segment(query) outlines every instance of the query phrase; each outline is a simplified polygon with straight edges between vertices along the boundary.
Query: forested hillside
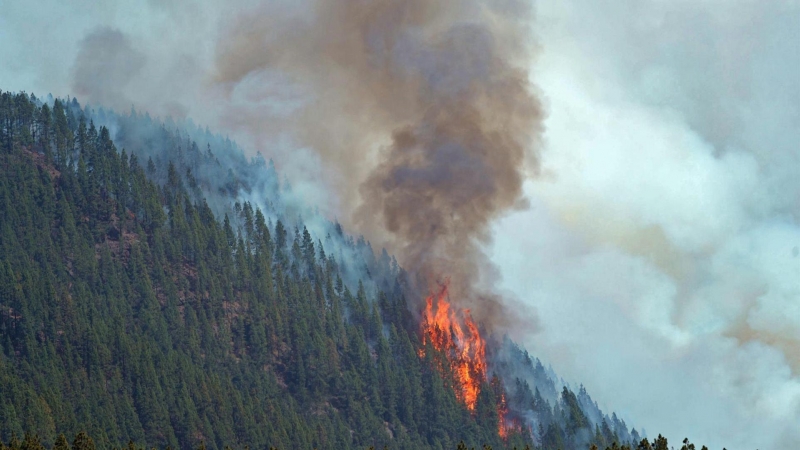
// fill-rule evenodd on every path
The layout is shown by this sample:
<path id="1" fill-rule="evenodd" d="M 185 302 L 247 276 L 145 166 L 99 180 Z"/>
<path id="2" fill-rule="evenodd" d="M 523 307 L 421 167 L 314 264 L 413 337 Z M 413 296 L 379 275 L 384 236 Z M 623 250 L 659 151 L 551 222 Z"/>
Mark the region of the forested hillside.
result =
<path id="1" fill-rule="evenodd" d="M 163 123 L 133 112 L 125 116 L 83 109 L 76 101 L 40 100 L 26 94 L 0 94 L 0 407 L 0 439 L 5 442 L 26 432 L 37 434 L 51 447 L 60 432 L 72 436 L 85 429 L 99 447 L 123 446 L 129 442 L 156 447 L 217 449 L 226 446 L 260 448 L 455 448 L 462 439 L 467 446 L 561 449 L 639 443 L 640 436 L 615 415 L 605 416 L 582 388 L 576 394 L 540 362 L 500 336 L 492 357 L 497 363 L 492 378 L 484 381 L 473 412 L 454 393 L 451 373 L 441 369 L 435 350 L 421 341 L 417 319 L 405 297 L 402 270 L 387 252 L 375 252 L 363 238 L 354 238 L 298 202 L 271 164 L 260 157 L 249 160 L 231 141 L 191 127 Z M 501 437 L 497 406 L 506 403 L 515 424 Z"/>

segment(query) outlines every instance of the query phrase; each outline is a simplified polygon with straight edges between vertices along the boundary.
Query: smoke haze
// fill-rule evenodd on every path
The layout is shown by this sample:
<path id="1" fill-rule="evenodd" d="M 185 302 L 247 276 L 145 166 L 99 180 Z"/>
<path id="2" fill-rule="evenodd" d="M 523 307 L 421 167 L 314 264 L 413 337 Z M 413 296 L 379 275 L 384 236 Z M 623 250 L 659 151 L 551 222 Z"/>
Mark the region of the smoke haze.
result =
<path id="1" fill-rule="evenodd" d="M 485 297 L 484 283 L 502 275 L 503 287 L 536 310 L 540 321 L 535 334 L 520 326 L 513 330 L 531 350 L 572 382 L 583 382 L 605 409 L 621 411 L 627 423 L 678 442 L 685 436 L 714 448 L 783 450 L 800 446 L 800 366 L 796 349 L 800 346 L 800 229 L 798 225 L 800 65 L 800 16 L 796 2 L 541 0 L 535 5 L 516 1 L 373 2 L 363 9 L 360 2 L 256 1 L 80 2 L 43 1 L 37 8 L 17 0 L 0 2 L 0 88 L 58 95 L 82 95 L 117 108 L 147 109 L 153 115 L 187 117 L 230 134 L 245 147 L 272 156 L 298 193 L 414 262 L 475 281 L 474 298 Z M 106 68 L 116 81 L 94 87 L 82 81 Z M 547 112 L 544 118 L 527 82 L 529 65 Z M 107 65 L 84 60 L 82 55 L 107 48 Z M 476 266 L 449 266 L 467 254 Z M 490 255 L 498 269 L 482 262 L 481 252 Z M 514 210 L 527 199 L 531 209 Z M 443 258 L 415 260 L 431 253 Z"/>
<path id="2" fill-rule="evenodd" d="M 455 300 L 470 299 L 474 312 L 487 324 L 510 316 L 500 311 L 501 303 L 486 292 L 476 293 L 477 282 L 491 273 L 488 260 L 477 247 L 490 241 L 489 222 L 520 202 L 525 167 L 536 169 L 536 153 L 533 148 L 540 128 L 541 110 L 529 87 L 526 65 L 531 59 L 530 4 L 514 1 L 465 1 L 384 0 L 367 2 L 353 0 L 336 2 L 313 2 L 297 16 L 268 3 L 242 13 L 224 31 L 217 50 L 215 82 L 229 95 L 244 83 L 278 73 L 302 88 L 310 98 L 286 123 L 298 140 L 318 151 L 325 165 L 333 166 L 342 179 L 338 186 L 346 211 L 357 211 L 351 223 L 368 236 L 397 254 L 402 265 L 413 274 L 422 295 L 437 289 L 435 284 L 450 276 Z M 246 118 L 258 130 L 263 117 Z"/>
<path id="3" fill-rule="evenodd" d="M 548 103 L 541 179 L 524 187 L 533 207 L 498 223 L 494 260 L 498 262 L 507 287 L 538 307 L 542 331 L 523 340 L 568 379 L 581 380 L 602 406 L 612 407 L 651 434 L 666 433 L 670 440 L 686 437 L 710 447 L 791 449 L 800 444 L 800 366 L 798 362 L 800 272 L 798 210 L 798 105 L 800 87 L 794 74 L 800 67 L 798 7 L 790 2 L 542 2 L 538 11 L 542 48 L 535 75 Z"/>
<path id="4" fill-rule="evenodd" d="M 130 105 L 130 101 L 123 96 L 122 92 L 131 80 L 135 79 L 145 62 L 145 58 L 143 54 L 131 48 L 130 42 L 119 30 L 103 27 L 90 33 L 79 42 L 79 50 L 72 68 L 72 88 L 76 96 L 80 97 L 85 103 L 100 105 L 124 111 L 126 107 Z"/>

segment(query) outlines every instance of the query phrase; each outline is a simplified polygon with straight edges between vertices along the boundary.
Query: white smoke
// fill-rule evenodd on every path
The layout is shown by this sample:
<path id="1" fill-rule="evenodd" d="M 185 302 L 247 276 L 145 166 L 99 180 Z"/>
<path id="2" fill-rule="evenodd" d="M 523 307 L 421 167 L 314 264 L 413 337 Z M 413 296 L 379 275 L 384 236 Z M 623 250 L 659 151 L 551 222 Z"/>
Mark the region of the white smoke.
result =
<path id="1" fill-rule="evenodd" d="M 800 297 L 800 163 L 800 82 L 800 8 L 796 1 L 638 0 L 539 0 L 537 30 L 542 54 L 532 74 L 550 105 L 542 177 L 525 185 L 532 209 L 511 215 L 496 226 L 498 240 L 492 252 L 508 288 L 537 309 L 542 331 L 524 336 L 529 349 L 574 383 L 582 382 L 604 410 L 616 410 L 632 426 L 667 435 L 674 446 L 685 436 L 712 447 L 790 449 L 800 444 Z M 281 118 L 308 99 L 290 81 L 266 73 L 223 94 L 212 85 L 217 40 L 239 14 L 257 1 L 72 2 L 7 0 L 0 5 L 0 89 L 75 96 L 72 74 L 82 41 L 103 29 L 118 30 L 131 53 L 143 55 L 135 77 L 123 77 L 121 86 L 106 86 L 105 98 L 161 116 L 190 117 L 219 131 L 228 132 L 244 147 L 273 157 L 297 191 L 335 216 L 340 203 L 318 180 L 334 186 L 343 180 L 303 149 L 301 158 L 293 157 L 291 138 L 281 134 Z M 255 136 L 241 117 L 264 114 L 263 133 Z M 303 2 L 273 2 L 302 14 Z"/>
<path id="2" fill-rule="evenodd" d="M 543 330 L 527 339 L 529 348 L 570 379 L 582 381 L 603 407 L 614 408 L 635 426 L 666 435 L 674 445 L 686 437 L 714 448 L 796 448 L 800 441 L 800 256 L 798 137 L 800 86 L 794 74 L 800 66 L 798 6 L 789 2 L 587 2 L 540 2 L 542 55 L 534 75 L 550 101 L 542 179 L 526 185 L 532 209 L 513 215 L 497 225 L 498 239 L 494 255 L 509 288 L 538 308 Z"/>

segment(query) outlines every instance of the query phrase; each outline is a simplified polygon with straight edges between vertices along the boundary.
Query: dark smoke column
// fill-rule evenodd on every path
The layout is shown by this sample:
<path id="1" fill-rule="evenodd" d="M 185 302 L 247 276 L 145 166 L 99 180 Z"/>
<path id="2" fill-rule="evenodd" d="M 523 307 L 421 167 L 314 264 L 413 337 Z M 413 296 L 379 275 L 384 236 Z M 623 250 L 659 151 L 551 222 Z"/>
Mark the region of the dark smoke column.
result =
<path id="1" fill-rule="evenodd" d="M 365 36 L 366 41 L 375 40 L 387 44 L 376 47 L 375 58 L 386 61 L 388 76 L 400 84 L 410 85 L 417 100 L 417 117 L 393 131 L 392 140 L 377 168 L 371 173 L 360 189 L 363 201 L 358 213 L 362 220 L 377 217 L 394 237 L 395 249 L 400 254 L 404 267 L 416 276 L 418 287 L 432 293 L 442 277 L 450 277 L 453 302 L 468 301 L 484 321 L 496 321 L 497 306 L 488 293 L 480 293 L 474 284 L 490 264 L 477 245 L 489 239 L 489 223 L 499 214 L 515 205 L 520 200 L 526 154 L 531 153 L 532 135 L 539 129 L 540 107 L 528 89 L 527 72 L 513 66 L 514 51 L 528 35 L 511 36 L 508 43 L 495 34 L 493 27 L 516 19 L 502 14 L 520 14 L 520 6 L 512 3 L 475 3 L 473 20 L 448 10 L 460 8 L 454 1 L 441 13 L 445 19 L 441 24 L 436 16 L 421 16 L 427 20 L 416 26 L 403 20 L 394 27 L 380 27 L 382 14 L 391 15 L 401 2 L 386 2 L 374 21 L 376 32 Z"/>
<path id="2" fill-rule="evenodd" d="M 521 203 L 522 184 L 526 170 L 536 171 L 536 148 L 541 127 L 541 108 L 529 85 L 526 67 L 531 63 L 530 2 L 513 0 L 323 0 L 310 3 L 311 17 L 303 13 L 278 21 L 276 11 L 266 7 L 239 20 L 220 51 L 220 82 L 230 85 L 260 70 L 279 70 L 310 87 L 316 98 L 293 124 L 297 133 L 358 185 L 340 181 L 344 196 L 357 205 L 354 221 L 368 236 L 384 240 L 412 275 L 420 294 L 426 294 L 446 277 L 450 277 L 452 302 L 472 307 L 477 320 L 490 323 L 502 315 L 500 305 L 484 285 L 493 269 L 479 247 L 490 240 L 490 221 Z"/>

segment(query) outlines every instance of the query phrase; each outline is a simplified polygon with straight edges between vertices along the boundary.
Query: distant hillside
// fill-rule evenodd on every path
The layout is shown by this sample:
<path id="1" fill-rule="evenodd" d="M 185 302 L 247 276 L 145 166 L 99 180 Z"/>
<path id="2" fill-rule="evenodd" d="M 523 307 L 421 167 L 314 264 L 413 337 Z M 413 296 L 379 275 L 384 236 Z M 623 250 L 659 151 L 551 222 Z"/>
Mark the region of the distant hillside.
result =
<path id="1" fill-rule="evenodd" d="M 74 100 L 41 100 L 29 95 L 1 92 L 0 97 L 0 417 L 0 439 L 7 442 L 27 432 L 38 434 L 46 446 L 53 445 L 59 432 L 72 436 L 85 429 L 99 447 L 138 445 L 157 447 L 218 449 L 227 446 L 259 448 L 456 448 L 461 440 L 469 447 L 565 449 L 639 444 L 641 437 L 615 415 L 604 415 L 582 387 L 575 393 L 535 358 L 500 336 L 487 351 L 493 364 L 472 409 L 460 397 L 451 373 L 441 367 L 442 355 L 420 338 L 420 325 L 405 299 L 404 272 L 387 252 L 375 252 L 363 238 L 354 238 L 303 203 L 265 158 L 248 159 L 233 142 L 188 124 L 164 123 L 134 112 L 124 115 L 84 109 Z"/>

